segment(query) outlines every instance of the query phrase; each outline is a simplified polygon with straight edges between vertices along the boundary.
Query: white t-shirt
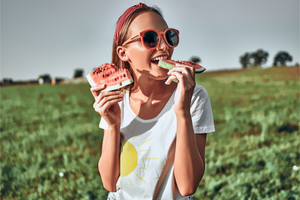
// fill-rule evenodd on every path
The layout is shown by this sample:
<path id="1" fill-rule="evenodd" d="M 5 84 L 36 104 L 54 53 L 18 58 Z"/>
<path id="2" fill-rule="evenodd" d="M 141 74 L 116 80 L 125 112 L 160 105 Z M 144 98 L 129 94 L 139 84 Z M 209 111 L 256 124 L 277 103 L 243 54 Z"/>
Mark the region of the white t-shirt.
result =
<path id="1" fill-rule="evenodd" d="M 116 192 L 109 194 L 108 199 L 129 200 L 133 199 L 138 200 L 159 199 L 163 200 L 184 199 L 189 199 L 189 197 L 182 197 L 179 192 L 177 187 L 173 179 L 173 172 L 175 141 L 177 125 L 176 116 L 174 110 L 174 101 L 175 91 L 159 115 L 152 119 L 146 120 L 139 118 L 132 110 L 129 103 L 129 92 L 125 92 L 123 101 L 118 103 L 121 109 L 121 124 L 120 128 L 123 135 L 120 159 L 120 176 L 116 185 Z M 194 92 L 191 102 L 191 107 L 190 111 L 192 116 L 193 126 L 195 134 L 214 132 L 215 130 L 212 111 L 209 97 L 207 92 L 203 86 L 195 85 Z M 102 117 L 99 127 L 103 129 L 107 129 L 108 125 Z"/>

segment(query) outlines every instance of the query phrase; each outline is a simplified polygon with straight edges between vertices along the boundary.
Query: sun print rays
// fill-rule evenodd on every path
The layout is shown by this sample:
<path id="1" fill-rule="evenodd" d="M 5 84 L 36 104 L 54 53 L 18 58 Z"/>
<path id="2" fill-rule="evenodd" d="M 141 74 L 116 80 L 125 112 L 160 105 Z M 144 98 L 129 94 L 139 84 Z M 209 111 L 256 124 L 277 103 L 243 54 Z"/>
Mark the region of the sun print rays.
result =
<path id="1" fill-rule="evenodd" d="M 152 138 L 154 137 L 150 138 L 147 140 L 136 146 L 140 147 L 142 144 L 143 144 L 152 139 L 154 139 Z"/>
<path id="2" fill-rule="evenodd" d="M 145 180 L 143 180 L 137 173 L 136 176 L 146 184 L 147 184 Z"/>
<path id="3" fill-rule="evenodd" d="M 133 134 L 136 128 L 137 124 L 138 123 L 136 123 L 132 132 L 131 135 Z"/>
<path id="4" fill-rule="evenodd" d="M 132 186 L 133 186 L 133 184 L 130 178 L 129 179 L 129 180 Z"/>
<path id="5" fill-rule="evenodd" d="M 158 159 L 160 158 L 142 158 L 142 160 L 149 160 Z"/>

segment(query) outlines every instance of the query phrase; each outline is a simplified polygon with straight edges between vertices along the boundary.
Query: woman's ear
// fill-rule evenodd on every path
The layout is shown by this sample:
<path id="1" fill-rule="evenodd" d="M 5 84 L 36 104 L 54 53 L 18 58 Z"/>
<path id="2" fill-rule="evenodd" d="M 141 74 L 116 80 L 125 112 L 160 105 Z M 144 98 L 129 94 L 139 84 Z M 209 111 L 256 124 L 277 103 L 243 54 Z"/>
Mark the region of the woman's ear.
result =
<path id="1" fill-rule="evenodd" d="M 129 59 L 127 51 L 125 47 L 119 46 L 118 46 L 116 50 L 119 57 L 122 61 L 129 61 Z"/>

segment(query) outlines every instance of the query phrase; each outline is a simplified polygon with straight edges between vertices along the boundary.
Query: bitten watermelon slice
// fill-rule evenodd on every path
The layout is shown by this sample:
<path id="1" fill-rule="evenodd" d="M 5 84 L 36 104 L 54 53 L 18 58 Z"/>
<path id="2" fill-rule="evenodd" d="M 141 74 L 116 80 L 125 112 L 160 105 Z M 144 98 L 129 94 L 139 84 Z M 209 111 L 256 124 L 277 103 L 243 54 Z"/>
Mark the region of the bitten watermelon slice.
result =
<path id="1" fill-rule="evenodd" d="M 181 61 L 167 60 L 163 59 L 159 61 L 158 66 L 162 67 L 163 68 L 168 69 L 170 70 L 176 66 L 176 63 L 182 64 L 195 68 L 195 73 L 201 73 L 205 71 L 207 69 L 203 67 L 202 66 L 191 61 Z"/>
<path id="2" fill-rule="evenodd" d="M 133 81 L 132 77 L 128 70 L 126 69 L 118 69 L 113 63 L 109 64 L 110 63 L 105 63 L 99 67 L 94 70 L 89 74 L 86 77 L 90 85 L 93 86 L 105 84 L 106 88 L 100 92 L 116 90 L 121 88 L 132 83 Z"/>

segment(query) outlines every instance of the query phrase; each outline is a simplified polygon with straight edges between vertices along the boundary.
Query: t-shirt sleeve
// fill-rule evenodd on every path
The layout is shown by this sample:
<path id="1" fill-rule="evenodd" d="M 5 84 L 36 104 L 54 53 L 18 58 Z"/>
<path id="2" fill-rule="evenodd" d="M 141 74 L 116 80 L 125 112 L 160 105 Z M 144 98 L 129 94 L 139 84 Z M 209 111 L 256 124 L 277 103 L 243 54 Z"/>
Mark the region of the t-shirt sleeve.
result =
<path id="1" fill-rule="evenodd" d="M 207 92 L 205 88 L 199 85 L 196 85 L 192 99 L 191 104 L 191 109 L 190 109 L 192 117 L 193 126 L 195 134 L 202 134 L 206 133 L 215 132 L 215 128 L 214 123 L 212 110 L 210 100 Z"/>
<path id="2" fill-rule="evenodd" d="M 108 129 L 108 125 L 106 121 L 105 122 L 104 118 L 102 118 L 100 119 L 99 128 L 106 130 Z"/>

